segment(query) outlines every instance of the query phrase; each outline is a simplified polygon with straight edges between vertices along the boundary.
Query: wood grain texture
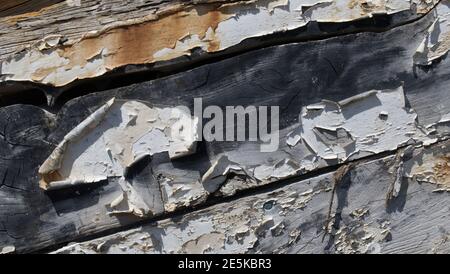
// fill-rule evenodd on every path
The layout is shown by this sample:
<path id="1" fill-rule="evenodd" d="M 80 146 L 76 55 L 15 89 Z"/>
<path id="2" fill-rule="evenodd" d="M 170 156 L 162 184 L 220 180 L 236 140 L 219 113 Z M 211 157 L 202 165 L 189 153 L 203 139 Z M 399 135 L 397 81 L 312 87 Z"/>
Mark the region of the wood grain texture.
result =
<path id="1" fill-rule="evenodd" d="M 2 2 L 0 8 L 0 17 L 4 17 L 16 15 L 20 14 L 33 12 L 41 10 L 41 9 L 49 6 L 64 1 L 62 0 L 47 0 L 41 1 L 21 0 L 6 0 Z"/>
<path id="2" fill-rule="evenodd" d="M 389 170 L 395 157 L 391 156 L 377 160 L 357 163 L 339 181 L 334 194 L 331 190 L 337 176 L 336 172 L 327 173 L 307 180 L 294 182 L 289 185 L 259 192 L 252 195 L 219 204 L 174 218 L 164 220 L 83 243 L 69 245 L 58 250 L 53 253 L 87 254 L 106 253 L 287 253 L 439 253 L 449 253 L 450 246 L 447 240 L 450 227 L 448 204 L 450 197 L 448 193 L 438 193 L 435 186 L 424 182 L 420 183 L 411 178 L 402 177 L 401 187 L 398 197 L 386 203 L 385 195 L 396 176 Z M 449 143 L 445 142 L 436 147 L 416 150 L 432 153 L 437 158 L 449 151 Z M 335 195 L 335 202 L 332 208 L 331 221 L 326 235 L 327 213 L 331 195 Z M 413 162 L 418 163 L 425 159 L 418 157 Z"/>
<path id="3" fill-rule="evenodd" d="M 102 182 L 75 190 L 65 191 L 54 193 L 45 193 L 36 185 L 38 162 L 42 161 L 44 155 L 48 154 L 52 146 L 48 139 L 48 134 L 54 127 L 54 116 L 36 107 L 22 105 L 18 107 L 8 107 L 0 109 L 3 118 L 0 123 L 3 130 L 0 140 L 2 146 L 0 160 L 0 183 L 1 202 L 0 209 L 0 220 L 2 224 L 0 246 L 16 245 L 18 252 L 22 249 L 32 249 L 37 246 L 47 246 L 52 245 L 67 237 L 74 237 L 104 230 L 113 224 L 122 225 L 133 221 L 133 217 L 125 216 L 110 216 L 105 205 L 113 200 L 121 191 L 119 185 Z"/>
<path id="4" fill-rule="evenodd" d="M 117 69 L 123 69 L 128 65 L 142 65 L 138 69 L 145 69 L 149 66 L 167 69 L 205 60 L 225 54 L 240 52 L 275 44 L 288 43 L 283 33 L 290 33 L 290 41 L 329 37 L 338 34 L 369 30 L 382 31 L 417 19 L 430 11 L 438 1 L 415 0 L 411 2 L 394 3 L 381 1 L 377 4 L 366 5 L 351 0 L 323 1 L 311 6 L 310 1 L 296 0 L 197 1 L 104 1 L 82 0 L 79 7 L 66 1 L 56 4 L 32 14 L 25 14 L 0 19 L 0 72 L 2 81 L 28 81 L 57 87 L 61 87 L 81 79 L 87 79 L 103 75 Z"/>
<path id="5" fill-rule="evenodd" d="M 84 96 L 71 100 L 55 115 L 33 106 L 15 105 L 1 108 L 0 133 L 0 197 L 0 246 L 14 246 L 17 252 L 27 252 L 74 240 L 100 232 L 138 222 L 138 218 L 128 215 L 108 215 L 107 206 L 121 192 L 116 177 L 78 189 L 67 189 L 53 193 L 45 192 L 39 188 L 38 168 L 66 134 L 112 97 L 120 99 L 144 101 L 153 106 L 170 106 L 183 105 L 192 107 L 194 97 L 203 98 L 204 106 L 213 105 L 276 105 L 280 106 L 280 148 L 274 153 L 261 153 L 257 144 L 250 142 L 227 142 L 200 143 L 195 155 L 170 161 L 166 155 L 155 156 L 149 165 L 156 179 L 170 178 L 179 183 L 189 183 L 204 174 L 215 161 L 225 156 L 252 174 L 256 167 L 273 165 L 286 160 L 300 162 L 306 159 L 304 150 L 286 145 L 286 138 L 291 131 L 299 126 L 298 119 L 302 107 L 318 103 L 323 99 L 338 101 L 372 90 L 383 90 L 402 86 L 408 109 L 413 109 L 417 116 L 418 125 L 424 127 L 435 124 L 437 130 L 427 136 L 439 138 L 449 134 L 444 122 L 440 123 L 450 105 L 448 94 L 450 62 L 445 56 L 429 66 L 415 66 L 413 59 L 417 49 L 427 35 L 429 27 L 436 19 L 432 13 L 415 22 L 381 33 L 367 32 L 302 43 L 293 43 L 260 49 L 163 78 Z M 431 220 L 435 226 L 424 229 L 433 233 L 433 242 L 442 234 L 436 233 L 437 219 L 446 214 L 430 214 L 437 208 L 442 208 L 447 193 L 432 193 L 432 185 L 411 183 L 407 193 L 421 203 L 411 202 L 411 207 L 393 206 L 393 213 L 384 210 L 385 196 L 393 176 L 387 174 L 382 162 L 361 165 L 361 179 L 354 172 L 350 190 L 338 189 L 336 205 L 352 212 L 371 201 L 369 213 L 392 223 L 388 225 L 397 240 L 404 238 L 403 244 L 376 243 L 382 245 L 382 252 L 411 251 L 417 243 L 413 233 L 402 234 L 401 226 L 411 233 L 416 224 L 424 220 Z M 297 227 L 304 231 L 299 243 L 283 247 L 289 241 L 286 237 L 262 239 L 256 250 L 267 252 L 286 248 L 288 252 L 324 252 L 326 245 L 339 246 L 336 238 L 323 244 L 316 242 L 327 210 L 330 193 L 324 189 L 307 204 L 305 213 L 294 207 L 287 229 L 278 226 L 281 219 L 269 221 L 260 228 L 262 234 L 268 228 L 274 228 L 268 233 L 277 235 L 279 230 L 295 236 Z M 248 189 L 270 183 L 275 185 L 279 179 L 268 181 L 247 181 L 247 177 L 231 176 L 214 195 L 231 196 L 243 189 Z M 289 187 L 296 193 L 302 193 L 311 189 L 330 188 L 329 179 L 321 182 L 321 177 L 330 178 L 331 174 L 325 174 L 305 188 L 308 183 L 300 182 Z M 248 198 L 240 209 L 249 208 L 257 200 L 268 200 L 266 194 Z M 209 212 L 218 213 L 227 208 L 234 210 L 234 203 L 220 208 L 204 209 L 204 215 L 216 219 Z M 313 170 L 337 165 L 337 161 L 328 161 L 321 159 Z M 157 215 L 163 214 L 164 199 L 153 204 Z M 166 252 L 181 250 L 178 245 L 163 250 L 152 240 L 151 244 Z M 367 229 L 378 231 L 383 223 L 372 222 Z M 144 173 L 138 175 L 137 183 L 148 182 Z M 246 252 L 249 242 L 232 250 Z M 247 215 L 264 214 L 259 204 L 257 213 L 250 210 Z M 188 245 L 188 251 L 203 252 L 195 246 Z M 224 234 L 212 233 L 213 239 L 222 239 Z M 297 176 L 311 171 L 304 170 L 288 175 Z M 417 208 L 426 203 L 431 205 L 422 211 Z M 261 223 L 256 216 L 253 226 L 259 227 Z M 393 143 L 394 150 L 405 143 Z M 411 224 L 406 221 L 414 217 L 417 223 Z M 422 251 L 429 250 L 430 246 L 424 244 Z M 352 221 L 348 219 L 345 225 L 352 227 Z M 159 230 L 162 234 L 166 228 L 162 224 Z M 346 251 L 345 246 L 335 252 Z M 354 160 L 366 155 L 355 155 Z M 185 218 L 196 218 L 195 213 Z M 344 238 L 348 236 L 347 232 L 341 232 Z M 314 244 L 307 244 L 313 238 Z M 166 221 L 169 228 L 174 226 Z M 353 204 L 348 209 L 346 203 Z"/>

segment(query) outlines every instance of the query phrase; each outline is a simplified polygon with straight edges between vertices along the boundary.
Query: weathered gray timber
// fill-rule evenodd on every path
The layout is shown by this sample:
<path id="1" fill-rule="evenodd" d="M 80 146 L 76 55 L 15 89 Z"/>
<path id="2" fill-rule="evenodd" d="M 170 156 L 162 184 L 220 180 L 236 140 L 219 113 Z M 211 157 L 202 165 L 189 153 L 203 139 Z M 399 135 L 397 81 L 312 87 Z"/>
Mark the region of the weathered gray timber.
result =
<path id="1" fill-rule="evenodd" d="M 0 18 L 0 81 L 28 81 L 58 87 L 62 87 L 79 79 L 86 79 L 102 75 L 114 69 L 123 69 L 128 72 L 134 69 L 125 65 L 150 65 L 158 69 L 185 65 L 225 53 L 247 50 L 272 44 L 286 43 L 289 39 L 284 34 L 290 32 L 290 38 L 305 39 L 328 37 L 334 35 L 363 30 L 381 30 L 400 25 L 421 17 L 433 8 L 438 0 L 385 1 L 369 3 L 346 0 L 333 1 L 325 0 L 312 1 L 306 0 L 233 0 L 171 1 L 157 0 L 135 1 L 117 1 L 71 0 L 61 2 L 32 13 Z"/>
<path id="2" fill-rule="evenodd" d="M 2 17 L 21 14 L 31 12 L 37 11 L 41 9 L 56 3 L 64 1 L 62 0 L 44 0 L 40 1 L 22 0 L 8 0 L 10 1 L 6 1 L 2 2 L 2 6 L 0 8 L 0 17 Z"/>
<path id="3" fill-rule="evenodd" d="M 166 220 L 125 233 L 125 247 L 102 243 L 103 239 L 94 241 L 94 250 L 89 243 L 69 248 L 64 251 L 129 252 L 315 252 L 422 252 L 447 250 L 445 243 L 439 243 L 446 231 L 446 180 L 429 177 L 436 170 L 431 157 L 427 157 L 426 173 L 418 179 L 413 176 L 421 173 L 409 158 L 420 162 L 421 156 L 403 156 L 409 144 L 416 146 L 416 152 L 433 143 L 432 153 L 444 156 L 439 150 L 448 132 L 448 95 L 450 64 L 446 56 L 446 23 L 441 23 L 441 37 L 435 37 L 436 22 L 444 22 L 448 4 L 439 4 L 436 10 L 417 20 L 384 32 L 361 32 L 327 39 L 284 44 L 255 50 L 159 79 L 87 95 L 70 100 L 55 114 L 35 106 L 20 104 L 0 108 L 0 155 L 0 247 L 19 252 L 30 252 L 128 226 L 185 208 L 192 210 L 176 222 Z M 90 151 L 93 146 L 102 147 L 98 140 L 116 137 L 115 129 L 122 128 L 125 133 L 137 132 L 142 121 L 136 120 L 129 110 L 135 106 L 138 113 L 162 113 L 179 105 L 193 109 L 193 98 L 203 98 L 203 106 L 256 106 L 275 105 L 280 107 L 279 149 L 274 152 L 261 152 L 258 142 L 200 142 L 181 151 L 167 149 L 130 162 L 110 173 L 99 174 L 96 164 L 106 164 L 102 154 L 107 150 Z M 332 169 L 339 173 L 350 162 L 356 165 L 336 188 L 335 204 L 342 220 L 332 214 L 334 221 L 329 222 L 329 236 L 322 242 L 334 180 Z M 244 189 L 247 196 L 197 211 L 194 207 L 235 195 Z M 77 127 L 91 121 L 98 122 L 98 127 L 88 132 L 78 129 L 77 141 L 66 142 Z M 281 180 L 309 174 L 316 177 L 276 189 Z M 250 190 L 264 185 L 274 187 L 273 192 L 251 194 Z M 396 153 L 400 156 L 358 163 L 365 156 L 376 158 Z M 343 129 L 329 125 L 326 118 L 335 114 Z M 180 243 L 160 235 L 169 232 L 182 238 Z M 137 142 L 122 139 L 114 143 L 133 147 Z M 184 235 L 180 227 L 190 226 L 198 232 Z M 54 160 L 50 155 L 62 155 L 59 164 L 46 165 Z M 235 239 L 218 246 L 207 246 L 210 241 L 221 243 L 230 237 Z M 249 221 L 235 222 L 236 215 L 248 216 Z M 412 178 L 408 183 L 402 182 L 403 174 Z M 122 115 L 131 121 L 113 119 Z M 441 41 L 429 46 L 429 39 Z M 284 202 L 286 215 L 280 215 Z M 95 121 L 96 113 L 105 118 Z M 216 227 L 202 225 L 211 221 Z M 358 234 L 353 245 L 352 233 Z M 222 223 L 227 216 L 233 221 Z M 165 122 L 163 129 L 173 126 Z M 416 226 L 423 229 L 414 234 Z M 387 170 L 393 164 L 397 169 Z"/>
<path id="4" fill-rule="evenodd" d="M 337 181 L 337 172 L 331 172 L 306 180 L 294 182 L 289 185 L 256 193 L 252 195 L 229 201 L 171 219 L 164 220 L 83 243 L 69 245 L 58 250 L 54 253 L 247 253 L 420 253 L 450 253 L 450 246 L 447 239 L 450 227 L 449 194 L 441 191 L 436 191 L 436 187 L 429 183 L 416 181 L 415 176 L 424 175 L 418 173 L 407 177 L 402 174 L 398 196 L 391 200 L 385 198 L 396 175 L 390 168 L 397 157 L 391 156 L 375 160 L 357 163 Z M 413 156 L 405 161 L 405 165 L 421 165 L 422 161 L 434 165 L 439 161 L 439 157 L 449 152 L 449 142 L 447 141 L 433 147 L 416 149 Z M 336 182 L 335 198 L 330 216 L 328 234 L 324 228 L 327 223 L 328 210 L 333 187 Z M 434 154 L 429 158 L 424 158 L 428 154 Z"/>

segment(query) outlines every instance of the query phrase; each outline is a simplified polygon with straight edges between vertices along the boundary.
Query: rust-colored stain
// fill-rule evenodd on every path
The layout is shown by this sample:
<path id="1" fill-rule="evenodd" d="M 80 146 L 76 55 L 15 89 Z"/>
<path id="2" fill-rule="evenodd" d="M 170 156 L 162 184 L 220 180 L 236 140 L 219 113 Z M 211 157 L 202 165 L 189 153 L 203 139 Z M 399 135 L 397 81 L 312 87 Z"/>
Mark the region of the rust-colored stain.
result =
<path id="1" fill-rule="evenodd" d="M 201 48 L 208 52 L 217 52 L 234 43 L 238 43 L 238 37 L 234 37 L 216 33 L 219 24 L 247 10 L 256 11 L 262 6 L 266 5 L 271 1 L 265 0 L 243 0 L 239 1 L 211 0 L 198 5 L 192 2 L 184 3 L 180 2 L 163 8 L 155 13 L 151 12 L 142 18 L 119 21 L 108 25 L 99 30 L 88 32 L 81 38 L 65 40 L 63 45 L 52 46 L 52 56 L 33 44 L 23 59 L 13 60 L 12 56 L 4 62 L 9 66 L 5 74 L 11 75 L 11 79 L 24 79 L 59 86 L 65 85 L 75 80 L 98 76 L 116 68 L 134 64 L 147 64 L 174 59 L 185 55 L 189 55 L 194 48 Z M 36 16 L 36 20 L 40 20 L 54 8 L 66 3 L 62 2 L 45 8 L 37 12 L 7 18 L 11 23 L 16 22 L 22 18 Z M 382 8 L 368 1 L 354 0 L 349 3 L 350 8 L 358 6 L 361 13 L 367 13 Z M 43 62 L 43 69 L 20 69 L 28 62 Z M 339 19 L 340 10 L 337 6 L 330 15 L 330 20 Z M 352 20 L 360 17 L 352 13 Z M 230 37 L 237 40 L 230 41 Z M 427 5 L 420 2 L 421 6 Z"/>
<path id="2" fill-rule="evenodd" d="M 89 59 L 98 54 L 103 49 L 107 49 L 107 54 L 104 58 L 106 68 L 111 69 L 130 64 L 138 64 L 147 63 L 155 61 L 153 55 L 160 50 L 166 48 L 175 48 L 176 43 L 183 37 L 190 35 L 197 35 L 201 38 L 205 38 L 205 35 L 210 27 L 214 32 L 220 22 L 229 18 L 232 15 L 223 13 L 218 9 L 218 5 L 202 5 L 185 10 L 179 11 L 173 14 L 165 16 L 157 20 L 112 29 L 97 36 L 85 38 L 78 42 L 72 45 L 64 47 L 58 50 L 59 55 L 71 61 L 66 66 L 67 70 L 76 66 L 82 67 L 86 65 Z M 207 50 L 214 51 L 219 50 L 220 42 L 213 39 L 208 41 L 209 46 Z M 168 59 L 174 56 L 169 55 L 164 57 Z"/>
<path id="3" fill-rule="evenodd" d="M 41 179 L 39 182 L 39 184 L 42 189 L 46 189 L 48 185 L 49 182 L 51 182 L 63 180 L 63 177 L 60 175 L 58 171 L 54 171 L 46 174 L 39 174 L 41 175 Z"/>
<path id="4" fill-rule="evenodd" d="M 53 72 L 57 67 L 48 67 L 46 68 L 40 68 L 35 71 L 32 76 L 32 78 L 31 80 L 39 82 L 43 80 L 46 76 Z"/>
<path id="5" fill-rule="evenodd" d="M 450 155 L 446 155 L 444 156 L 440 156 L 436 162 L 433 168 L 433 170 L 435 177 L 437 183 L 441 185 L 450 186 Z"/>
<path id="6" fill-rule="evenodd" d="M 423 0 L 421 1 L 419 1 L 416 7 L 417 9 L 417 13 L 420 14 L 424 14 L 428 12 L 434 6 L 439 2 L 441 2 L 442 1 Z M 446 4 L 448 4 L 448 1 L 449 0 L 444 0 L 443 2 L 447 2 Z"/>
<path id="7" fill-rule="evenodd" d="M 348 4 L 349 9 L 353 9 L 359 4 L 360 0 L 351 0 Z"/>
<path id="8" fill-rule="evenodd" d="M 377 5 L 371 1 L 363 0 L 353 0 L 348 3 L 349 10 L 350 9 L 354 9 L 357 7 L 359 7 L 361 11 L 360 15 L 363 16 L 369 15 L 377 10 L 384 10 L 386 9 L 385 2 L 381 2 Z"/>

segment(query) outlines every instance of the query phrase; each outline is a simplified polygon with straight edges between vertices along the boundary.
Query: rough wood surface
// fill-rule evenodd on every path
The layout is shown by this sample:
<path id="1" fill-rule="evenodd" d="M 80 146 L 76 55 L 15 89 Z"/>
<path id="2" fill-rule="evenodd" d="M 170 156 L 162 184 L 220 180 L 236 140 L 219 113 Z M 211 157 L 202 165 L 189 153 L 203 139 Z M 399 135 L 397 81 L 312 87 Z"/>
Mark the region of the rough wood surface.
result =
<path id="1" fill-rule="evenodd" d="M 448 220 L 449 214 L 448 204 L 450 197 L 448 193 L 436 192 L 436 187 L 428 182 L 419 182 L 414 179 L 402 176 L 399 194 L 395 199 L 387 201 L 383 198 L 388 191 L 390 183 L 395 180 L 395 175 L 389 170 L 395 157 L 392 156 L 354 165 L 338 183 L 335 194 L 331 192 L 337 176 L 336 172 L 326 173 L 316 177 L 230 201 L 174 218 L 156 222 L 134 229 L 78 244 L 71 244 L 56 251 L 55 253 L 248 253 L 426 253 L 449 253 L 450 247 L 447 239 L 450 227 Z M 425 160 L 432 165 L 443 155 L 449 152 L 449 143 L 446 142 L 435 147 L 416 151 L 416 157 L 406 161 L 406 165 L 420 165 Z M 336 196 L 328 229 L 325 229 L 327 222 L 327 212 L 331 194 Z M 432 158 L 423 158 L 423 154 L 433 154 Z"/>
<path id="2" fill-rule="evenodd" d="M 351 0 L 327 1 L 288 0 L 200 1 L 107 1 L 82 0 L 76 5 L 71 1 L 62 2 L 48 7 L 32 14 L 24 14 L 0 19 L 0 72 L 1 80 L 29 81 L 59 87 L 66 85 L 80 79 L 88 79 L 128 65 L 153 65 L 164 67 L 179 63 L 183 64 L 206 58 L 212 53 L 228 50 L 232 52 L 270 44 L 284 42 L 279 33 L 291 32 L 296 39 L 327 36 L 362 30 L 382 30 L 414 20 L 430 11 L 438 0 L 390 1 L 381 1 L 368 4 Z"/>
<path id="3" fill-rule="evenodd" d="M 25 13 L 34 12 L 42 9 L 42 8 L 64 1 L 62 0 L 42 0 L 38 1 L 24 0 L 10 0 L 6 1 L 2 1 L 0 8 L 0 17 L 12 16 Z"/>
<path id="4" fill-rule="evenodd" d="M 67 102 L 62 95 L 56 103 L 61 109 L 20 104 L 0 107 L 0 180 L 0 251 L 30 252 L 120 229 L 179 212 L 179 221 L 167 220 L 80 245 L 72 245 L 60 252 L 310 252 L 444 252 L 448 250 L 446 243 L 445 201 L 448 196 L 446 175 L 449 102 L 448 93 L 450 64 L 446 56 L 448 49 L 448 5 L 445 1 L 423 17 L 382 32 L 361 32 L 324 39 L 277 45 L 254 50 L 159 79 L 78 97 Z M 260 143 L 248 141 L 234 142 L 198 142 L 195 148 L 174 138 L 163 135 L 144 144 L 150 147 L 167 138 L 169 144 L 177 144 L 176 149 L 161 145 L 147 157 L 126 161 L 137 143 L 133 138 L 152 135 L 141 130 L 143 113 L 157 113 L 154 128 L 173 127 L 159 114 L 180 105 L 193 109 L 193 98 L 203 98 L 203 106 L 254 106 L 275 105 L 280 107 L 279 148 L 273 152 L 260 152 Z M 321 243 L 334 181 L 338 181 L 327 241 Z M 110 168 L 107 152 L 120 159 L 121 167 Z M 350 163 L 356 165 L 340 176 L 333 174 Z M 236 221 L 237 216 L 248 216 L 250 221 Z M 46 90 L 57 99 L 60 91 Z M 180 226 L 197 231 L 182 233 Z M 95 123 L 95 129 L 79 127 Z M 342 127 L 328 124 L 331 118 Z M 224 243 L 216 246 L 207 246 L 209 242 Z M 308 180 L 299 180 L 297 176 L 309 176 Z M 266 186 L 264 193 L 253 192 Z M 180 240 L 163 235 L 180 236 Z M 208 206 L 223 200 L 223 204 Z M 184 217 L 182 209 L 190 211 Z"/>

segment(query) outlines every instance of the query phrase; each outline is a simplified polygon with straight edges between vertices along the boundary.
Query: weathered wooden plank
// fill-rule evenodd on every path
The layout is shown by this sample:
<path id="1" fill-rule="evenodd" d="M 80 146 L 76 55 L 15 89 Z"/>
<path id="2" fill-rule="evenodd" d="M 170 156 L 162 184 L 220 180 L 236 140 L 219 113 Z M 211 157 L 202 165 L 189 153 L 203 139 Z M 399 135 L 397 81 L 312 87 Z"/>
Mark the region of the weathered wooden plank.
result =
<path id="1" fill-rule="evenodd" d="M 397 175 L 394 156 L 357 164 L 349 169 L 344 176 L 337 175 L 339 171 L 328 173 L 306 180 L 295 182 L 289 185 L 257 193 L 173 218 L 160 221 L 133 229 L 86 242 L 70 244 L 53 253 L 311 253 L 448 253 L 450 249 L 447 239 L 450 227 L 448 205 L 450 198 L 449 193 L 437 192 L 442 186 L 433 186 L 436 182 L 423 180 L 424 175 L 442 179 L 448 188 L 447 171 L 448 158 L 442 159 L 450 150 L 450 143 L 447 141 L 429 148 L 411 148 L 409 152 L 403 154 L 405 173 L 401 174 L 399 190 L 395 197 L 390 200 L 386 198 Z M 329 233 L 325 234 L 330 200 L 330 195 L 335 195 L 329 227 Z M 337 182 L 335 194 L 331 191 Z M 422 171 L 428 166 L 433 167 L 429 170 Z M 440 176 L 445 172 L 445 179 Z"/>
<path id="2" fill-rule="evenodd" d="M 35 14 L 22 15 L 0 19 L 0 73 L 2 81 L 28 81 L 60 87 L 79 79 L 91 78 L 128 65 L 151 64 L 161 68 L 178 64 L 185 64 L 211 57 L 210 53 L 222 52 L 227 49 L 229 53 L 254 47 L 260 47 L 283 42 L 282 32 L 290 32 L 293 39 L 304 39 L 314 37 L 327 37 L 332 35 L 365 30 L 383 30 L 418 18 L 428 12 L 438 1 L 432 0 L 361 2 L 350 0 L 328 1 L 284 0 L 212 1 L 103 1 L 85 0 L 79 1 L 80 7 L 68 1 L 53 5 Z"/>
<path id="3" fill-rule="evenodd" d="M 0 109 L 1 116 L 0 125 L 0 142 L 1 146 L 0 153 L 0 246 L 14 246 L 17 251 L 32 249 L 37 246 L 50 246 L 55 244 L 66 237 L 74 238 L 78 235 L 86 235 L 103 230 L 112 226 L 118 226 L 137 221 L 133 216 L 110 215 L 106 205 L 115 199 L 122 191 L 118 183 L 100 182 L 74 190 L 44 193 L 36 183 L 38 179 L 37 172 L 39 167 L 38 163 L 51 151 L 52 145 L 47 137 L 54 125 L 54 116 L 46 111 L 33 106 L 19 105 Z M 161 204 L 158 207 L 158 201 L 146 200 L 150 203 L 154 202 L 154 212 L 162 212 Z"/>
<path id="4" fill-rule="evenodd" d="M 224 156 L 248 175 L 226 174 L 218 189 L 211 191 L 213 195 L 232 195 L 238 190 L 275 182 L 286 177 L 294 176 L 366 155 L 396 150 L 398 146 L 405 146 L 410 140 L 418 142 L 433 142 L 446 134 L 445 117 L 449 103 L 447 96 L 449 61 L 444 56 L 428 64 L 414 65 L 417 50 L 429 35 L 429 28 L 436 20 L 436 14 L 430 14 L 419 21 L 381 33 L 360 33 L 323 40 L 275 46 L 251 52 L 164 78 L 85 96 L 72 100 L 65 105 L 56 118 L 35 107 L 16 105 L 2 108 L 3 113 L 26 117 L 35 112 L 41 114 L 31 121 L 19 118 L 3 120 L 0 151 L 5 153 L 0 166 L 4 184 L 32 190 L 31 194 L 15 193 L 17 204 L 3 208 L 0 214 L 2 222 L 0 246 L 15 246 L 18 252 L 30 251 L 138 221 L 132 214 L 109 214 L 111 204 L 118 196 L 129 193 L 120 180 L 125 174 L 115 174 L 104 180 L 85 185 L 79 193 L 73 188 L 58 190 L 53 195 L 38 188 L 38 170 L 56 146 L 62 142 L 68 133 L 113 97 L 129 101 L 143 101 L 148 107 L 167 108 L 182 105 L 192 108 L 193 98 L 203 98 L 203 106 L 264 105 L 280 105 L 280 148 L 275 152 L 261 153 L 259 144 L 254 142 L 201 142 L 193 155 L 172 160 L 167 152 L 154 154 L 148 168 L 141 169 L 136 180 L 127 182 L 139 188 L 142 182 L 150 182 L 155 190 L 154 177 L 161 192 L 161 202 L 155 202 L 155 191 L 141 197 L 155 215 L 174 210 L 201 202 L 209 192 L 201 178 L 219 160 L 219 166 L 227 167 Z M 377 122 L 388 131 L 369 140 L 375 149 L 366 149 L 363 141 L 358 144 L 360 152 L 350 157 L 336 153 L 336 159 L 330 159 L 324 151 L 316 151 L 314 155 L 305 148 L 304 140 L 312 140 L 307 135 L 301 136 L 304 141 L 294 144 L 286 139 L 301 130 L 299 116 L 309 106 L 318 104 L 323 99 L 338 101 L 344 106 L 351 102 L 345 100 L 360 94 L 362 104 L 339 117 L 344 125 L 351 126 L 355 139 L 370 137 Z M 36 140 L 20 131 L 29 128 L 41 133 L 36 139 L 46 144 L 33 145 Z M 351 117 L 363 113 L 365 123 L 354 127 Z M 16 158 L 28 159 L 26 171 L 18 168 Z M 4 198 L 13 195 L 7 186 L 0 189 Z M 331 138 L 328 145 L 339 147 L 340 141 Z M 23 208 L 34 209 L 23 215 Z M 95 160 L 98 155 L 86 153 Z M 146 174 L 150 168 L 152 176 Z M 379 91 L 366 94 L 374 89 Z M 436 98 L 440 99 L 436 108 Z"/>
<path id="5" fill-rule="evenodd" d="M 53 4 L 64 1 L 62 0 L 43 0 L 39 1 L 21 0 L 6 0 L 2 2 L 0 8 L 0 17 L 3 17 L 27 13 L 38 11 Z"/>

